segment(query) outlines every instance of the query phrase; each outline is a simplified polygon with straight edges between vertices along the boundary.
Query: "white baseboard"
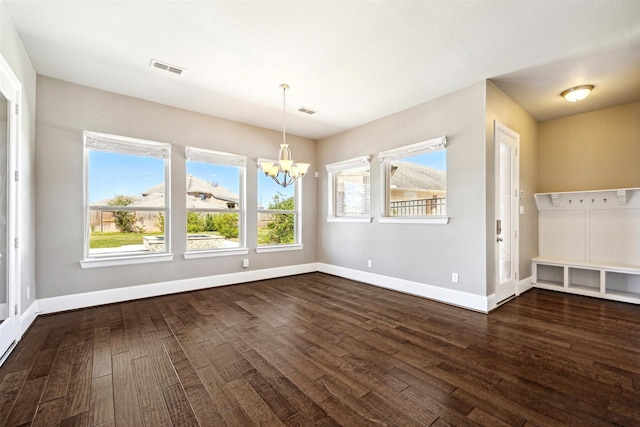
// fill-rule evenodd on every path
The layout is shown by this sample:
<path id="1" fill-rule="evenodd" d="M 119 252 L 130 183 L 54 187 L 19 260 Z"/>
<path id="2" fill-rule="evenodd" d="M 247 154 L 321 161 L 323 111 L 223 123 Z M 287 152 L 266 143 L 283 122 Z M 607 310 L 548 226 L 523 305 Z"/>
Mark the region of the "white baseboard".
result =
<path id="1" fill-rule="evenodd" d="M 480 312 L 487 313 L 492 309 L 489 296 L 483 296 L 421 283 L 382 275 L 365 272 L 337 266 L 322 263 L 318 263 L 318 271 L 377 286 L 446 303 Z M 493 305 L 495 309 L 495 295 Z"/>
<path id="2" fill-rule="evenodd" d="M 38 312 L 38 300 L 36 300 L 25 310 L 24 310 L 20 316 L 20 336 L 22 336 L 36 319 Z"/>
<path id="3" fill-rule="evenodd" d="M 532 277 L 533 276 L 529 276 L 519 281 L 517 285 L 517 295 L 519 295 L 533 288 Z"/>
<path id="4" fill-rule="evenodd" d="M 21 316 L 21 329 L 23 334 L 39 314 L 44 314 L 157 296 L 202 289 L 307 273 L 318 271 L 373 285 L 430 299 L 485 313 L 495 308 L 495 295 L 483 296 L 402 279 L 321 263 L 311 263 L 268 269 L 256 270 L 156 283 L 46 298 L 36 300 Z M 527 284 L 531 287 L 530 278 Z"/>
<path id="5" fill-rule="evenodd" d="M 51 313 L 113 303 L 176 293 L 228 285 L 268 279 L 318 271 L 316 263 L 305 264 L 258 270 L 251 270 L 233 273 L 187 279 L 97 291 L 39 299 L 37 307 L 37 314 Z"/>

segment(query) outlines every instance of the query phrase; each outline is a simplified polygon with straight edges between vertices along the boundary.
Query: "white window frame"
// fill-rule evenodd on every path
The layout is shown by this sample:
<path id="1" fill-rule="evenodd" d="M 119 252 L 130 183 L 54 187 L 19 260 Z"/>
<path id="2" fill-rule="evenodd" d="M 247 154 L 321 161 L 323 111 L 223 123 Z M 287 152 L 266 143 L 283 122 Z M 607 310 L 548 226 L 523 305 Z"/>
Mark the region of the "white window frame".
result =
<path id="1" fill-rule="evenodd" d="M 328 176 L 328 211 L 327 222 L 366 222 L 370 223 L 372 221 L 371 212 L 371 201 L 369 197 L 369 215 L 345 216 L 339 216 L 337 210 L 337 177 L 340 172 L 355 169 L 365 169 L 370 172 L 370 161 L 371 157 L 367 155 L 339 162 L 329 164 L 325 166 Z M 369 181 L 369 194 L 371 194 L 371 186 Z"/>
<path id="2" fill-rule="evenodd" d="M 263 253 L 284 251 L 303 250 L 302 237 L 302 176 L 294 182 L 294 210 L 280 210 L 260 209 L 258 204 L 257 217 L 261 214 L 267 214 L 271 213 L 276 214 L 294 214 L 294 243 L 290 244 L 272 245 L 256 245 L 256 253 Z M 257 162 L 258 167 L 257 169 L 258 175 L 257 179 L 260 179 L 260 174 L 265 175 L 259 166 L 263 162 L 279 163 L 277 160 L 265 159 L 260 158 Z M 256 179 L 256 186 L 259 187 L 259 184 Z M 258 230 L 256 228 L 256 238 Z"/>
<path id="3" fill-rule="evenodd" d="M 390 195 L 391 163 L 406 158 L 439 151 L 446 150 L 447 141 L 445 136 L 431 139 L 408 145 L 381 152 L 378 156 L 380 162 L 382 187 L 381 188 L 381 216 L 378 221 L 381 223 L 408 223 L 431 224 L 448 224 L 449 218 L 447 215 L 412 216 L 399 217 L 401 216 L 390 216 L 390 211 L 389 207 Z"/>
<path id="4" fill-rule="evenodd" d="M 171 244 L 170 238 L 171 234 L 170 169 L 171 145 L 167 143 L 87 131 L 83 131 L 84 159 L 84 180 L 83 184 L 84 202 L 84 258 L 80 263 L 82 268 L 108 267 L 112 266 L 172 261 Z M 136 207 L 118 206 L 116 210 L 114 206 L 90 206 L 89 195 L 89 153 L 92 150 L 102 151 L 133 155 L 143 155 L 164 160 L 164 174 L 165 186 L 164 207 Z M 90 254 L 90 210 L 147 211 L 163 211 L 165 218 L 165 251 L 161 253 L 136 252 L 116 252 L 108 254 Z"/>
<path id="5" fill-rule="evenodd" d="M 235 166 L 239 167 L 239 196 L 238 203 L 239 205 L 237 209 L 221 209 L 217 208 L 211 209 L 192 208 L 186 207 L 186 212 L 219 213 L 238 213 L 238 220 L 239 234 L 238 238 L 239 248 L 224 248 L 214 249 L 185 251 L 184 258 L 189 259 L 209 257 L 239 255 L 247 254 L 248 250 L 246 244 L 246 205 L 245 201 L 246 187 L 246 156 L 199 148 L 191 147 L 185 147 L 185 153 L 186 161 L 192 161 L 217 165 L 230 166 Z M 186 223 L 185 224 L 185 239 L 187 238 Z M 186 164 L 185 166 L 185 177 L 186 175 Z"/>

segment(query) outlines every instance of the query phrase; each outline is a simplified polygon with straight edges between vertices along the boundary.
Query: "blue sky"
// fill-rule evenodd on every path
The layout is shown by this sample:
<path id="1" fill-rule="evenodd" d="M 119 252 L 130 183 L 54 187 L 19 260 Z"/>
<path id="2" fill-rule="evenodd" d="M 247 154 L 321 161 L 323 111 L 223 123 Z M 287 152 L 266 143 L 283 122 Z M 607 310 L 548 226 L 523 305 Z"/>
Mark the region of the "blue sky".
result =
<path id="1" fill-rule="evenodd" d="M 428 153 L 418 156 L 412 157 L 410 162 L 419 164 L 441 170 L 446 170 L 446 150 L 441 150 L 436 152 Z"/>
<path id="2" fill-rule="evenodd" d="M 89 199 L 91 203 L 106 199 L 110 199 L 118 195 L 139 195 L 144 191 L 164 181 L 164 161 L 160 159 L 91 150 L 89 154 Z"/>

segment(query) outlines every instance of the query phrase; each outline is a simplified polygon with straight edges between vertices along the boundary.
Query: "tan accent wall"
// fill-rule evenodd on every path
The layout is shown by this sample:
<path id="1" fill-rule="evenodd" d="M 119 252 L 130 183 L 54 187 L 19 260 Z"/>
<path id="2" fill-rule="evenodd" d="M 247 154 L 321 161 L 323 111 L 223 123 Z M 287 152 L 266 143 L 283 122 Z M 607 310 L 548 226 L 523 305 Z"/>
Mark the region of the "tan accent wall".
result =
<path id="1" fill-rule="evenodd" d="M 580 191 L 589 190 L 640 187 L 640 102 L 638 102 L 546 122 L 539 124 L 539 135 L 538 192 Z"/>

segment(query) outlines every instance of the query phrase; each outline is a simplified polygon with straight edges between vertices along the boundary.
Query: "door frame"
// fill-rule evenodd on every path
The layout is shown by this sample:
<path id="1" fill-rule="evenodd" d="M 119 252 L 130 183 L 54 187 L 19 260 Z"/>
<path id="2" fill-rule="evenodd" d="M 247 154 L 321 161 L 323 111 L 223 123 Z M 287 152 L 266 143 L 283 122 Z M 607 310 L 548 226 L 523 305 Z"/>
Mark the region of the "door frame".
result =
<path id="1" fill-rule="evenodd" d="M 519 169 L 520 135 L 506 126 L 494 119 L 494 177 L 495 181 L 494 194 L 495 202 L 493 224 L 494 235 L 492 236 L 494 244 L 494 293 L 497 305 L 507 301 L 512 297 L 518 295 L 519 267 L 519 202 L 520 198 Z M 511 181 L 512 187 L 511 210 L 511 224 L 512 228 L 510 237 L 512 250 L 511 253 L 511 266 L 514 283 L 513 293 L 510 289 L 507 296 L 499 298 L 500 274 L 500 253 L 499 242 L 497 241 L 496 230 L 500 209 L 500 167 L 499 163 L 500 159 L 500 144 L 502 141 L 501 137 L 505 137 L 511 141 L 512 145 L 515 149 L 515 153 L 512 158 L 512 172 Z"/>
<path id="2" fill-rule="evenodd" d="M 22 85 L 0 52 L 0 90 L 8 102 L 8 115 L 7 166 L 7 174 L 6 178 L 7 192 L 7 245 L 6 262 L 8 297 L 8 303 L 10 326 L 5 332 L 13 333 L 9 338 L 10 345 L 6 348 L 0 348 L 0 365 L 5 361 L 12 349 L 17 343 L 22 335 L 20 318 L 21 310 L 20 275 L 20 260 L 18 254 L 19 218 L 20 211 L 19 206 L 18 169 L 19 161 L 18 150 L 21 129 L 20 122 L 20 105 L 22 97 Z"/>

